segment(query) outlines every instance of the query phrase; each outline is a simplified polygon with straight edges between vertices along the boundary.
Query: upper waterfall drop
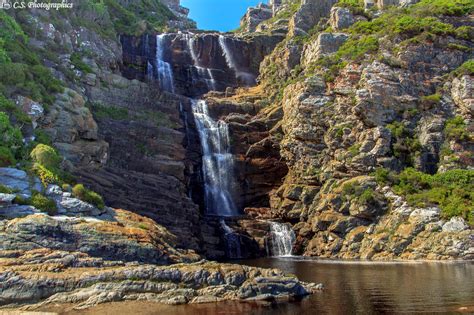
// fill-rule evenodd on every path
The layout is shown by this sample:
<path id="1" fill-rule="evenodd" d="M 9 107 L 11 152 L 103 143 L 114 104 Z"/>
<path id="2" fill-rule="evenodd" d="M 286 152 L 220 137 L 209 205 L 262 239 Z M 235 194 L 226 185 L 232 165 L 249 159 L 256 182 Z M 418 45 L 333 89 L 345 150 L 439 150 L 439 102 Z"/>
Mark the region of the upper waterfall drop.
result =
<path id="1" fill-rule="evenodd" d="M 195 50 L 195 34 L 189 33 L 184 35 L 187 43 L 187 46 L 195 67 L 198 73 L 199 77 L 201 77 L 205 80 L 208 90 L 217 90 L 217 84 L 211 69 L 207 67 L 203 67 L 200 59 L 198 55 Z"/>
<path id="2" fill-rule="evenodd" d="M 159 81 L 160 87 L 164 90 L 173 93 L 175 92 L 174 85 L 174 80 L 172 68 L 170 63 L 169 63 L 164 60 L 164 51 L 165 47 L 163 42 L 166 35 L 165 34 L 161 34 L 156 36 L 156 70 L 157 78 Z"/>
<path id="3" fill-rule="evenodd" d="M 270 226 L 271 244 L 270 253 L 272 256 L 283 257 L 287 257 L 292 256 L 293 245 L 296 239 L 295 233 L 288 224 L 275 222 L 270 222 Z"/>
<path id="4" fill-rule="evenodd" d="M 228 47 L 226 42 L 226 38 L 222 35 L 219 35 L 218 41 L 221 48 L 224 56 L 226 60 L 228 67 L 233 70 L 236 74 L 236 76 L 239 72 L 239 68 L 238 70 L 237 64 L 231 51 Z"/>
<path id="5" fill-rule="evenodd" d="M 235 204 L 233 196 L 235 184 L 233 176 L 234 172 L 234 158 L 230 149 L 230 140 L 228 126 L 224 121 L 216 121 L 210 116 L 207 103 L 203 100 L 194 101 L 193 108 L 194 117 L 199 134 L 203 154 L 202 159 L 202 168 L 204 181 L 206 209 L 207 214 L 222 216 L 233 216 L 240 214 Z"/>

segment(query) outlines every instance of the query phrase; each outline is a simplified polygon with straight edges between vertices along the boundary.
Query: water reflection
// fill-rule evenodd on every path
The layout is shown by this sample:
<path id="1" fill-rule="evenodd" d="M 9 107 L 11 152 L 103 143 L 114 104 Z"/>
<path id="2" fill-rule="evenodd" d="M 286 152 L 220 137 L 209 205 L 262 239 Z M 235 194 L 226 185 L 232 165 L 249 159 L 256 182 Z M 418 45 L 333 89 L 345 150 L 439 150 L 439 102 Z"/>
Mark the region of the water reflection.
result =
<path id="1" fill-rule="evenodd" d="M 331 261 L 322 261 L 293 258 L 266 258 L 256 260 L 234 261 L 232 262 L 261 267 L 279 268 L 296 275 L 303 281 L 322 282 L 325 286 L 325 290 L 297 302 L 274 304 L 264 304 L 229 302 L 213 304 L 174 306 L 160 305 L 147 302 L 131 302 L 102 305 L 79 313 L 84 314 L 135 314 L 207 315 L 254 314 L 258 315 L 309 314 L 396 314 L 419 313 L 454 313 L 461 307 L 469 307 L 470 312 L 474 311 L 474 262 L 456 263 L 346 263 Z M 76 312 L 67 312 L 64 314 L 76 314 Z"/>
<path id="2" fill-rule="evenodd" d="M 297 308 L 303 312 L 317 312 L 323 314 L 348 314 L 352 313 L 371 314 L 426 312 L 431 313 L 452 311 L 462 306 L 474 306 L 474 263 L 429 263 L 425 262 L 413 263 L 343 263 L 331 261 L 304 260 L 305 259 L 264 259 L 242 262 L 254 266 L 269 266 L 282 269 L 296 275 L 303 281 L 323 282 L 326 288 L 323 292 L 304 299 Z"/>

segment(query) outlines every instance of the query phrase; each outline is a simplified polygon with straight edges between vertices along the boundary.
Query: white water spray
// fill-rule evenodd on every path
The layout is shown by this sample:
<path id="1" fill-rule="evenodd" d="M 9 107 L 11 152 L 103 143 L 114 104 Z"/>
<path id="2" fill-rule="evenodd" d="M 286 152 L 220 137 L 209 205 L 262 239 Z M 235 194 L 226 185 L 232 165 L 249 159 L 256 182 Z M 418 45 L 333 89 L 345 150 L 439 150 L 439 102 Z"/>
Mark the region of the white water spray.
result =
<path id="1" fill-rule="evenodd" d="M 193 108 L 194 117 L 200 138 L 203 156 L 202 157 L 206 207 L 207 207 L 207 214 L 222 216 L 231 216 L 238 215 L 238 211 L 233 199 L 234 177 L 234 159 L 230 149 L 230 140 L 228 126 L 224 121 L 215 121 L 209 114 L 207 102 L 203 100 L 194 101 Z"/>
<path id="2" fill-rule="evenodd" d="M 296 238 L 294 232 L 291 228 L 289 224 L 280 223 L 276 222 L 270 222 L 271 242 L 271 249 L 270 251 L 272 256 L 277 256 L 281 257 L 290 256 L 292 255 L 293 242 L 294 243 Z"/>
<path id="3" fill-rule="evenodd" d="M 165 47 L 163 41 L 166 34 L 160 34 L 162 35 L 157 35 L 156 40 L 156 67 L 157 77 L 161 88 L 166 91 L 173 93 L 175 92 L 174 87 L 174 81 L 172 68 L 170 63 L 164 61 L 164 51 Z"/>

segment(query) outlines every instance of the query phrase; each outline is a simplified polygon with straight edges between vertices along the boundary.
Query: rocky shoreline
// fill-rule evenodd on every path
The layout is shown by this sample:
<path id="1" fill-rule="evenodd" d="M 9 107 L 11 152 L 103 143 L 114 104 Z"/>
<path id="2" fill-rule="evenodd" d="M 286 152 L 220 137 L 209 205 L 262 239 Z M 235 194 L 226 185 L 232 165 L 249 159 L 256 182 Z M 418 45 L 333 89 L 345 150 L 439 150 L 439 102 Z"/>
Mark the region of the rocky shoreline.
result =
<path id="1" fill-rule="evenodd" d="M 287 300 L 297 299 L 321 289 L 322 285 L 300 282 L 296 277 L 285 275 L 282 271 L 275 269 L 265 269 L 204 261 L 188 264 L 178 264 L 166 266 L 146 265 L 92 259 L 85 254 L 55 251 L 32 251 L 20 257 L 0 259 L 0 275 L 2 292 L 0 296 L 0 304 L 4 307 L 21 307 L 21 310 L 33 310 L 53 304 L 73 303 L 75 309 L 82 309 L 109 302 L 137 300 L 176 305 L 191 303 L 213 303 L 227 300 L 248 301 L 264 300 L 269 301 L 282 299 Z M 91 267 L 91 261 L 102 267 Z"/>

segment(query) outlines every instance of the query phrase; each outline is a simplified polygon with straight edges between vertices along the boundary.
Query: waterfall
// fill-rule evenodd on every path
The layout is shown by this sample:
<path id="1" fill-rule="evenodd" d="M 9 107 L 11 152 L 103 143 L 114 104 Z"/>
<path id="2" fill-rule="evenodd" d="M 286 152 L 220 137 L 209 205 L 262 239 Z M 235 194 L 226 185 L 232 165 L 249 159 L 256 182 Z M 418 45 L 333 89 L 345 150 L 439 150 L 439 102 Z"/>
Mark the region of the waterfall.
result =
<path id="1" fill-rule="evenodd" d="M 237 65 L 233 56 L 232 53 L 228 47 L 226 42 L 226 38 L 223 35 L 219 35 L 219 39 L 218 40 L 227 64 L 230 69 L 234 70 L 237 75 L 239 72 L 237 66 Z"/>
<path id="2" fill-rule="evenodd" d="M 225 222 L 223 218 L 220 221 L 221 228 L 223 229 L 224 233 L 224 237 L 226 249 L 226 256 L 229 258 L 234 259 L 241 258 L 242 256 L 241 251 L 241 247 L 239 235 L 234 232 Z"/>
<path id="3" fill-rule="evenodd" d="M 206 209 L 207 214 L 222 216 L 231 216 L 239 214 L 233 199 L 232 194 L 234 185 L 234 161 L 233 156 L 230 151 L 230 140 L 228 126 L 224 121 L 214 121 L 209 115 L 207 102 L 203 100 L 194 101 L 193 110 L 195 120 L 201 142 L 202 152 L 202 168 L 204 180 Z"/>
<path id="4" fill-rule="evenodd" d="M 253 85 L 256 83 L 256 79 L 254 75 L 242 69 L 238 66 L 234 55 L 233 54 L 226 41 L 226 39 L 223 35 L 219 35 L 218 41 L 226 61 L 228 67 L 234 71 L 236 78 L 240 80 L 243 83 L 247 85 Z"/>
<path id="5" fill-rule="evenodd" d="M 280 223 L 276 222 L 270 222 L 271 244 L 271 252 L 270 250 L 272 256 L 292 256 L 292 250 L 293 244 L 296 238 L 294 232 L 291 228 L 289 224 Z"/>
<path id="6" fill-rule="evenodd" d="M 186 34 L 185 37 L 190 54 L 193 61 L 194 66 L 196 69 L 200 78 L 204 78 L 204 81 L 205 79 L 208 90 L 216 90 L 216 81 L 214 77 L 211 69 L 206 67 L 201 66 L 201 63 L 199 58 L 194 48 L 195 47 L 194 42 L 195 44 L 195 35 L 191 33 L 190 34 Z"/>
<path id="7" fill-rule="evenodd" d="M 174 81 L 172 69 L 171 64 L 165 61 L 164 60 L 164 51 L 165 47 L 163 41 L 166 34 L 156 35 L 156 71 L 158 80 L 162 89 L 169 92 L 174 93 Z"/>

